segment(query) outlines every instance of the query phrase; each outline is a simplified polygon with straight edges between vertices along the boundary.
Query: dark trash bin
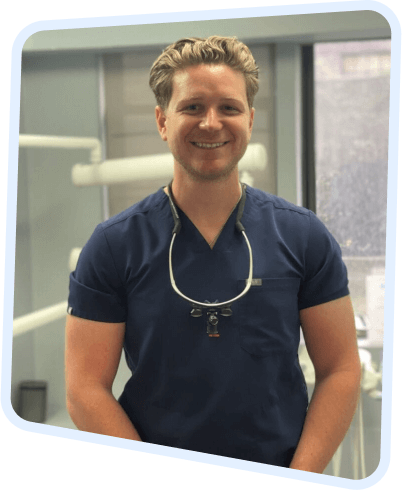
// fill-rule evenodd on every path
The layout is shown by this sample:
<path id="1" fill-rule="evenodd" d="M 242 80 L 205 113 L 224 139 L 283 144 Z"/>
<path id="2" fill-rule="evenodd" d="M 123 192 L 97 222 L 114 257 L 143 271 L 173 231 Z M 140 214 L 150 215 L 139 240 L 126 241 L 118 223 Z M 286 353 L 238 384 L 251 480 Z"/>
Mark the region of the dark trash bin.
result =
<path id="1" fill-rule="evenodd" d="M 43 381 L 25 381 L 19 384 L 19 415 L 22 419 L 33 422 L 42 423 L 46 420 L 47 402 L 47 382 Z"/>

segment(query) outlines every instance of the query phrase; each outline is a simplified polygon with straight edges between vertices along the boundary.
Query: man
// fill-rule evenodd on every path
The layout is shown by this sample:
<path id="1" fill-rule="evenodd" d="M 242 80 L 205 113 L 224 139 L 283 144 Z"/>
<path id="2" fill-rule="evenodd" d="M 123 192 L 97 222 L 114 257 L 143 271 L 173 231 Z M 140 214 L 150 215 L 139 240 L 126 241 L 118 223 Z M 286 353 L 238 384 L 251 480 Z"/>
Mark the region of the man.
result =
<path id="1" fill-rule="evenodd" d="M 98 226 L 82 252 L 75 272 L 71 274 L 66 340 L 67 404 L 72 419 L 80 430 L 315 472 L 322 472 L 345 435 L 355 411 L 360 387 L 360 368 L 353 316 L 345 269 L 338 244 L 312 212 L 258 190 L 240 186 L 237 165 L 249 144 L 254 118 L 253 99 L 258 89 L 258 69 L 248 48 L 236 39 L 215 36 L 205 39 L 183 39 L 168 47 L 153 65 L 149 82 L 157 98 L 156 119 L 159 134 L 168 144 L 175 160 L 172 184 Z M 249 291 L 230 306 L 230 313 L 217 309 L 214 323 L 219 322 L 218 333 L 206 334 L 207 314 L 182 298 L 172 286 L 197 303 L 221 303 L 239 295 L 247 283 L 250 260 L 247 239 L 252 248 L 253 278 Z M 307 411 L 307 392 L 297 355 L 301 325 L 316 374 L 315 391 Z M 117 402 L 111 390 L 123 347 L 132 375 Z M 169 192 L 182 226 L 171 243 L 175 211 L 170 207 Z M 244 209 L 240 219 L 246 234 L 240 233 L 235 223 L 239 208 Z"/>

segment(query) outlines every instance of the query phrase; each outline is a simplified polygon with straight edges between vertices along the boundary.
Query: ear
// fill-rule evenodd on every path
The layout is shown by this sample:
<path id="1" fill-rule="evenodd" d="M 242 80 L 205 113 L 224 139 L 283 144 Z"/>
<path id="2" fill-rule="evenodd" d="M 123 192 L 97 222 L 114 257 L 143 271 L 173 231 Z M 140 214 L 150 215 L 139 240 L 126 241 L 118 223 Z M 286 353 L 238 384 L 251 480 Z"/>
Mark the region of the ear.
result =
<path id="1" fill-rule="evenodd" d="M 250 112 L 250 120 L 249 127 L 250 133 L 251 133 L 253 126 L 255 110 L 255 108 L 253 107 Z"/>
<path id="2" fill-rule="evenodd" d="M 164 112 L 160 106 L 156 106 L 155 111 L 156 120 L 158 131 L 163 141 L 167 141 L 166 128 L 166 116 Z"/>
<path id="3" fill-rule="evenodd" d="M 250 141 L 253 126 L 255 110 L 254 106 L 250 111 L 249 131 L 249 139 Z"/>

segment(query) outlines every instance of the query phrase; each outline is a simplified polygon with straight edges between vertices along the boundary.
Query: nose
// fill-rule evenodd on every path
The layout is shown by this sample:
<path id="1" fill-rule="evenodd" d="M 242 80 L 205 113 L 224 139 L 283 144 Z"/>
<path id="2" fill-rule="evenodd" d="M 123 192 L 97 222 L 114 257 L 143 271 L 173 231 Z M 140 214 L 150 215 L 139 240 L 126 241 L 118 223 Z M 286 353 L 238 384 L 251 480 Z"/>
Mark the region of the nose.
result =
<path id="1" fill-rule="evenodd" d="M 215 108 L 209 108 L 205 113 L 203 116 L 202 120 L 199 125 L 201 130 L 202 129 L 208 131 L 218 131 L 222 129 L 222 122 L 220 116 L 218 112 Z"/>

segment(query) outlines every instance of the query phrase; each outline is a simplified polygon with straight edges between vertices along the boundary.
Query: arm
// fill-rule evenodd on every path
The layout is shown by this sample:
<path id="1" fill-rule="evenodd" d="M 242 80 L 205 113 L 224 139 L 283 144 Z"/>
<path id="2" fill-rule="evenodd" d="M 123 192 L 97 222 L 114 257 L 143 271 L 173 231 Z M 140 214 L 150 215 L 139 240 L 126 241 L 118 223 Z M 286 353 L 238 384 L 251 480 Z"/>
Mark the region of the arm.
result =
<path id="1" fill-rule="evenodd" d="M 125 323 L 107 323 L 91 321 L 68 315 L 66 326 L 66 349 L 65 358 L 67 409 L 77 428 L 84 431 L 141 441 L 139 435 L 125 412 L 112 394 L 112 387 L 119 363 L 123 346 L 125 327 Z"/>
<path id="2" fill-rule="evenodd" d="M 309 308 L 300 311 L 300 318 L 307 349 L 315 369 L 316 379 L 315 387 L 299 443 L 291 463 L 290 468 L 313 472 L 322 473 L 345 436 L 352 420 L 357 406 L 360 390 L 361 369 L 356 337 L 353 310 L 350 297 L 346 296 L 342 298 Z"/>

